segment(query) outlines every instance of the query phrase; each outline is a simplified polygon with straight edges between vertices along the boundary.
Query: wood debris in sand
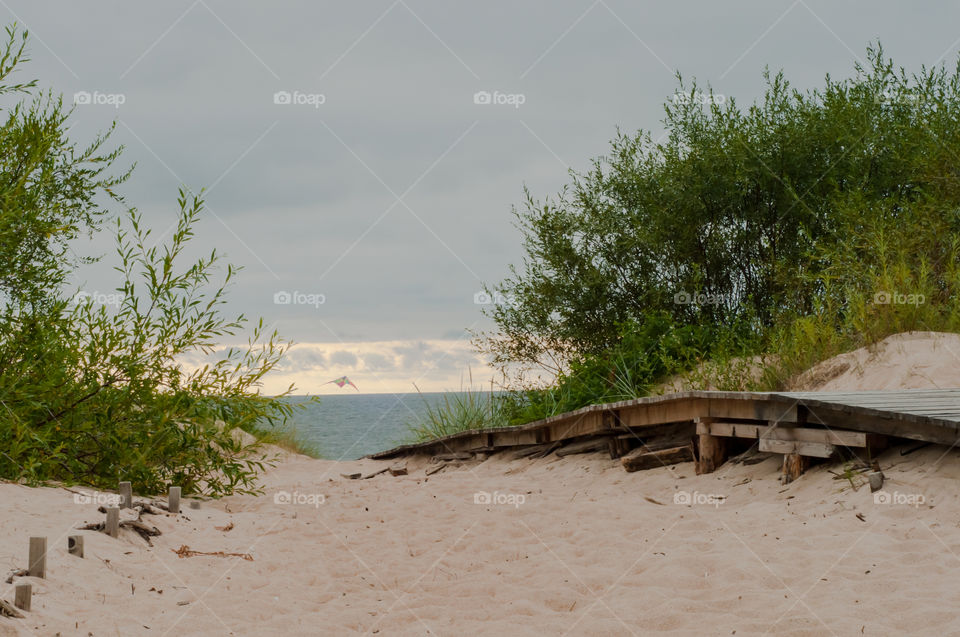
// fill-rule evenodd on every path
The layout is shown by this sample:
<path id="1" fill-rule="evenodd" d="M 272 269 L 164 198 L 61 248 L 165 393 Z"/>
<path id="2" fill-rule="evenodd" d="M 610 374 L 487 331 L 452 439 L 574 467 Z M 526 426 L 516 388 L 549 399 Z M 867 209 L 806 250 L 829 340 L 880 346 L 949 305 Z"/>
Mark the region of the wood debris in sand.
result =
<path id="1" fill-rule="evenodd" d="M 5 616 L 15 618 L 22 618 L 25 616 L 21 613 L 11 604 L 0 598 L 0 616 Z"/>
<path id="2" fill-rule="evenodd" d="M 232 553 L 220 551 L 209 552 L 192 550 L 188 545 L 183 545 L 177 550 L 171 549 L 178 557 L 183 558 L 198 556 L 236 557 L 239 557 L 247 561 L 254 561 L 253 556 L 248 553 Z"/>

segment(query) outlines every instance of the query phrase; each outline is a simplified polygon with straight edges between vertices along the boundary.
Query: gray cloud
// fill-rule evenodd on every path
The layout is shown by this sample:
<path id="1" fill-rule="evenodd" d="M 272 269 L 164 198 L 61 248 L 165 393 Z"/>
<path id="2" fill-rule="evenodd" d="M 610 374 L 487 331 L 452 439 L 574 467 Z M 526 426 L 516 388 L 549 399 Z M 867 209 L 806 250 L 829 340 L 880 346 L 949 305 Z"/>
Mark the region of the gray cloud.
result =
<path id="1" fill-rule="evenodd" d="M 417 1 L 261 3 L 212 0 L 130 5 L 116 0 L 94 3 L 10 0 L 0 11 L 31 28 L 33 61 L 22 72 L 71 97 L 77 90 L 125 94 L 122 107 L 78 105 L 71 134 L 81 143 L 119 118 L 115 142 L 127 145 L 126 160 L 139 165 L 125 192 L 159 234 L 174 220 L 175 191 L 181 181 L 194 188 L 209 186 L 209 212 L 198 228 L 194 256 L 215 245 L 244 267 L 226 310 L 261 317 L 297 342 L 423 340 L 462 335 L 465 328 L 490 328 L 471 299 L 481 282 L 497 282 L 523 254 L 510 212 L 527 184 L 538 197 L 556 192 L 568 181 L 567 166 L 583 170 L 591 157 L 604 154 L 616 128 L 661 130 L 662 104 L 675 90 L 674 69 L 746 104 L 760 94 L 762 67 L 783 68 L 796 88 L 822 84 L 823 75 L 848 76 L 868 41 L 879 37 L 896 61 L 910 69 L 957 56 L 955 27 L 960 7 L 892 2 L 856 3 L 769 1 L 711 3 L 555 2 L 506 2 L 448 5 Z M 78 274 L 90 289 L 112 289 L 116 283 L 109 259 Z M 473 104 L 473 93 L 486 90 L 525 95 L 521 108 Z M 272 102 L 277 90 L 323 93 L 327 101 L 319 108 Z M 325 295 L 321 306 L 273 304 L 279 289 Z M 402 365 L 425 365 L 435 353 L 412 345 L 402 356 Z M 80 251 L 110 254 L 112 241 L 103 235 Z M 323 362 L 303 359 L 300 364 L 314 368 Z"/>

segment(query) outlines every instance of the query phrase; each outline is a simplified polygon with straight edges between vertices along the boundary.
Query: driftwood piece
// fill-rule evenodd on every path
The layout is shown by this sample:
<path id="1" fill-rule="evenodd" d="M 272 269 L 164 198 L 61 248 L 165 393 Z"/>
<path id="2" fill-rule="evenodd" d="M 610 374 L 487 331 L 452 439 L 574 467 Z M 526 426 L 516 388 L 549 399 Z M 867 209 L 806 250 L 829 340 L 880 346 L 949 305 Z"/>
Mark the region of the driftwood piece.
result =
<path id="1" fill-rule="evenodd" d="M 395 477 L 397 476 L 408 475 L 408 471 L 406 465 L 396 465 L 389 467 L 388 472 L 389 470 L 390 475 Z"/>
<path id="2" fill-rule="evenodd" d="M 25 616 L 17 610 L 13 605 L 6 601 L 0 598 L 0 615 L 15 618 L 22 618 Z"/>
<path id="3" fill-rule="evenodd" d="M 542 444 L 540 445 L 532 445 L 523 447 L 516 450 L 511 453 L 510 458 L 514 460 L 526 458 L 535 455 L 550 446 L 549 444 Z"/>
<path id="4" fill-rule="evenodd" d="M 118 525 L 119 528 L 128 528 L 138 533 L 148 544 L 152 546 L 152 541 L 148 538 L 162 535 L 161 531 L 157 528 L 146 524 L 137 519 L 121 520 Z M 79 527 L 80 530 L 106 531 L 106 522 L 99 522 L 97 523 L 92 523 Z"/>
<path id="5" fill-rule="evenodd" d="M 28 576 L 28 569 L 15 569 L 10 573 L 5 581 L 8 584 L 12 584 L 15 577 L 21 577 Z"/>
<path id="6" fill-rule="evenodd" d="M 572 443 L 564 446 L 556 451 L 557 457 L 608 450 L 609 448 L 607 437 L 600 437 Z"/>
<path id="7" fill-rule="evenodd" d="M 348 474 L 340 473 L 341 477 L 352 480 L 360 479 L 362 475 L 361 473 L 352 473 Z"/>
<path id="8" fill-rule="evenodd" d="M 426 469 L 425 474 L 428 476 L 435 474 L 445 469 L 449 465 L 445 464 L 437 464 Z"/>
<path id="9" fill-rule="evenodd" d="M 133 502 L 133 504 L 130 508 L 137 510 L 138 515 L 144 513 L 152 515 L 159 515 L 164 512 L 157 507 L 161 507 L 167 511 L 167 507 L 158 502 L 150 502 L 139 500 Z M 107 513 L 107 507 L 100 505 L 97 510 L 102 513 Z"/>
<path id="10" fill-rule="evenodd" d="M 561 447 L 562 443 L 557 442 L 548 443 L 526 447 L 516 451 L 511 457 L 511 459 L 520 459 L 525 458 L 536 459 L 544 457 Z"/>
<path id="11" fill-rule="evenodd" d="M 361 479 L 369 479 L 381 474 L 385 473 L 389 471 L 390 467 L 385 467 L 383 468 L 363 476 Z"/>
<path id="12" fill-rule="evenodd" d="M 188 545 L 182 545 L 178 550 L 171 549 L 178 557 L 183 558 L 198 556 L 236 557 L 240 557 L 245 560 L 250 561 L 254 561 L 254 558 L 248 553 L 231 553 L 220 551 L 209 552 L 192 550 Z"/>
<path id="13" fill-rule="evenodd" d="M 692 445 L 688 445 L 649 452 L 642 448 L 636 450 L 621 458 L 621 463 L 627 472 L 656 468 L 684 462 L 689 462 L 694 460 Z"/>

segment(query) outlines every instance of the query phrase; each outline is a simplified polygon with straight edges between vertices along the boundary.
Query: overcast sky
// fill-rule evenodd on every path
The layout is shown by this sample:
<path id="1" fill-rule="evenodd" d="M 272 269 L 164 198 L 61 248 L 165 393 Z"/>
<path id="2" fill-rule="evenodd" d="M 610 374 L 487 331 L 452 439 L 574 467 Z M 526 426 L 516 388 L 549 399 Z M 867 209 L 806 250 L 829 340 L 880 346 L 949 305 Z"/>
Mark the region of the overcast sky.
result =
<path id="1" fill-rule="evenodd" d="M 960 9 L 955 3 L 772 1 L 739 2 L 493 1 L 248 2 L 217 0 L 143 2 L 0 0 L 0 11 L 31 30 L 31 61 L 23 73 L 79 102 L 73 120 L 73 138 L 82 143 L 117 120 L 116 142 L 126 146 L 125 160 L 139 165 L 124 192 L 161 236 L 175 220 L 177 187 L 208 188 L 208 210 L 197 230 L 197 251 L 216 247 L 244 269 L 231 293 L 228 311 L 259 317 L 299 344 L 267 391 L 296 382 L 302 392 L 342 391 L 321 383 L 346 373 L 366 392 L 458 389 L 468 367 L 476 380 L 488 373 L 465 341 L 465 330 L 490 328 L 474 299 L 483 282 L 496 282 L 523 256 L 510 209 L 521 202 L 524 184 L 538 197 L 554 194 L 568 181 L 568 169 L 583 170 L 591 158 L 605 153 L 615 130 L 661 132 L 662 104 L 673 95 L 677 71 L 745 104 L 762 92 L 762 67 L 781 68 L 800 89 L 820 85 L 825 74 L 848 77 L 869 42 L 879 39 L 898 63 L 911 69 L 957 58 Z M 83 250 L 107 254 L 102 264 L 84 270 L 77 286 L 90 293 L 108 294 L 115 285 L 109 241 L 103 236 Z"/>

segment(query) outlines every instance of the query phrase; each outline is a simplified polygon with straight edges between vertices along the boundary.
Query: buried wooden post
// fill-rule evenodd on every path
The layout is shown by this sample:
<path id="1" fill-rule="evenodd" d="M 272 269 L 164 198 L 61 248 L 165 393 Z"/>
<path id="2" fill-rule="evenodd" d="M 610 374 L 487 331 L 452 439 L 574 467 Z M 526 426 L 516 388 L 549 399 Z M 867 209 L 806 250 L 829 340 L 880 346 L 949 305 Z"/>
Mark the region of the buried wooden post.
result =
<path id="1" fill-rule="evenodd" d="M 106 520 L 105 529 L 108 535 L 114 538 L 117 538 L 119 534 L 119 512 L 121 510 L 117 507 L 108 507 L 106 510 Z"/>
<path id="2" fill-rule="evenodd" d="M 25 611 L 31 611 L 32 584 L 28 583 L 20 583 L 15 586 L 15 598 L 14 603 L 15 607 Z"/>
<path id="3" fill-rule="evenodd" d="M 132 484 L 128 481 L 121 481 L 119 484 L 120 508 L 132 508 Z"/>
<path id="4" fill-rule="evenodd" d="M 84 557 L 84 544 L 82 535 L 74 535 L 68 537 L 68 550 L 69 554 L 82 558 Z"/>
<path id="5" fill-rule="evenodd" d="M 45 578 L 46 557 L 47 547 L 47 537 L 31 537 L 29 543 L 29 552 L 28 575 L 34 577 Z"/>
<path id="6" fill-rule="evenodd" d="M 181 487 L 177 486 L 170 486 L 168 493 L 168 512 L 176 514 L 180 512 L 180 505 Z"/>
<path id="7" fill-rule="evenodd" d="M 699 437 L 699 451 L 695 469 L 697 474 L 713 473 L 725 460 L 727 448 L 726 439 L 709 433 L 709 426 L 713 419 L 708 418 L 696 418 L 697 430 Z"/>
<path id="8" fill-rule="evenodd" d="M 800 477 L 809 465 L 809 458 L 795 453 L 784 454 L 783 460 L 782 479 L 783 484 L 788 484 Z"/>

